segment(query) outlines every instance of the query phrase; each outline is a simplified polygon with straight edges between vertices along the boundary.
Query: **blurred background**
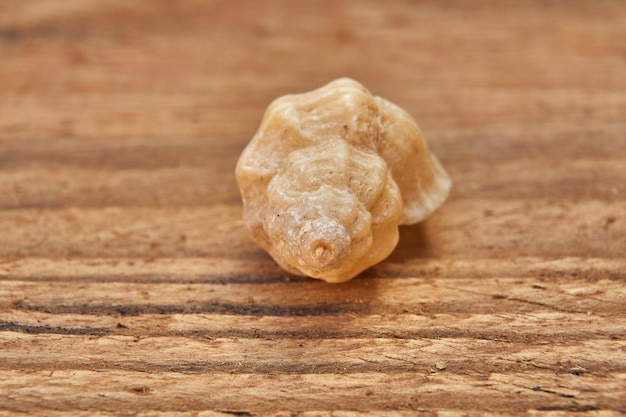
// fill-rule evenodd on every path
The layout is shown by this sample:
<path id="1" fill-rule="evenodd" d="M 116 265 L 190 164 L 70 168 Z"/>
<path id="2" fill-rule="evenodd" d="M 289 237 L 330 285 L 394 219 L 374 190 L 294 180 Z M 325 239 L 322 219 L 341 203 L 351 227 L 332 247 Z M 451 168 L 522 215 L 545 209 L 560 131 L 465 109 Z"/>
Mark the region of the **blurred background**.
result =
<path id="1" fill-rule="evenodd" d="M 582 198 L 611 201 L 624 195 L 623 157 L 626 153 L 626 59 L 626 16 L 622 1 L 390 1 L 228 1 L 2 0 L 0 4 L 0 201 L 2 209 L 131 206 L 196 207 L 218 204 L 240 204 L 232 172 L 239 154 L 255 131 L 269 102 L 282 94 L 308 91 L 341 76 L 353 77 L 377 94 L 406 108 L 420 124 L 430 144 L 454 179 L 452 198 L 557 200 L 558 204 Z M 93 240 L 47 247 L 35 237 L 22 234 L 0 242 L 0 254 L 85 254 Z M 208 254 L 207 241 L 170 250 L 108 242 L 123 254 Z M 546 234 L 546 244 L 528 248 L 528 236 L 508 242 L 525 255 L 543 254 L 556 243 Z M 574 250 L 573 254 L 600 253 L 618 248 L 599 243 Z M 588 232 L 578 230 L 577 241 L 590 240 Z M 11 216 L 0 222 L 6 229 L 17 220 Z M 483 253 L 493 255 L 492 249 L 482 248 Z"/>

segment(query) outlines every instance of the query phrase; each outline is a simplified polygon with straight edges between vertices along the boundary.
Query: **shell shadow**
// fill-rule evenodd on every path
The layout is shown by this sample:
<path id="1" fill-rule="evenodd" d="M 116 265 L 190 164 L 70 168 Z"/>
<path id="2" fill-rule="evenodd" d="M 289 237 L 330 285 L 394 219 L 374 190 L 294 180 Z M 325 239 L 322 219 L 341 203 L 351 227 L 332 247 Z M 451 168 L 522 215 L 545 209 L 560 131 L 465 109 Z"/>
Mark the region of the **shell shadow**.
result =
<path id="1" fill-rule="evenodd" d="M 432 247 L 429 243 L 427 229 L 423 223 L 419 223 L 411 226 L 403 226 L 399 228 L 400 234 L 399 243 L 393 252 L 381 265 L 383 268 L 385 262 L 391 262 L 400 263 L 409 261 L 415 259 L 429 258 L 434 256 L 434 252 Z"/>

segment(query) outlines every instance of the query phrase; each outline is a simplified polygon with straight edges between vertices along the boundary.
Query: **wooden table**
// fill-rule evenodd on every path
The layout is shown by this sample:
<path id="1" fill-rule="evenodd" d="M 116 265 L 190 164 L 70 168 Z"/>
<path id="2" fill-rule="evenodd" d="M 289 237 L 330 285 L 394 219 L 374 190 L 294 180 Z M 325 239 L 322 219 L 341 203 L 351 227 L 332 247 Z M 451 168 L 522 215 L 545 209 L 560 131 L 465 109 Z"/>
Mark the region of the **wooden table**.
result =
<path id="1" fill-rule="evenodd" d="M 0 415 L 114 415 L 291 416 L 411 415 L 512 414 L 547 415 L 617 415 L 626 411 L 626 12 L 623 1 L 395 1 L 189 1 L 3 0 L 0 9 Z M 346 285 L 332 285 L 283 273 L 243 232 L 239 194 L 232 175 L 237 158 L 258 125 L 268 103 L 280 94 L 308 91 L 342 75 L 352 77 L 413 113 L 455 183 L 446 205 L 421 225 L 402 228 L 400 245 L 390 258 Z"/>

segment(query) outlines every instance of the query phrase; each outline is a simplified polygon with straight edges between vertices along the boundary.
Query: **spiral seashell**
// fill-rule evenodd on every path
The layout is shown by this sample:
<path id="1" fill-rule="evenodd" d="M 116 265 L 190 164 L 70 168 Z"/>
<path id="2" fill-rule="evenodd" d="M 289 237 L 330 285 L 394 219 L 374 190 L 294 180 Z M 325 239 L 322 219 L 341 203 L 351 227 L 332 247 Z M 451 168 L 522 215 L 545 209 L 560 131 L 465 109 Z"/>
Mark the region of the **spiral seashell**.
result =
<path id="1" fill-rule="evenodd" d="M 417 125 L 408 113 L 386 100 L 374 96 L 358 82 L 343 77 L 309 93 L 282 96 L 269 105 L 259 129 L 240 157 L 235 171 L 244 204 L 244 223 L 251 238 L 271 255 L 280 266 L 291 273 L 336 282 L 347 281 L 388 256 L 398 243 L 398 225 L 417 223 L 425 218 L 446 200 L 451 184 L 450 179 L 435 156 L 430 153 Z"/>

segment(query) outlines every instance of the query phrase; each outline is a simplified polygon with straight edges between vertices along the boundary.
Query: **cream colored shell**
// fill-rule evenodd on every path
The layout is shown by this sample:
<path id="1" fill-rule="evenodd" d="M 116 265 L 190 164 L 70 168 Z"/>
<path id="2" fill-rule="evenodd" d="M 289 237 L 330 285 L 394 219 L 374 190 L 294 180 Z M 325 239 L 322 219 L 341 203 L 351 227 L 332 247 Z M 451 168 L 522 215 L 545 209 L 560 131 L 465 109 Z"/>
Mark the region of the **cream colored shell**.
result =
<path id="1" fill-rule="evenodd" d="M 292 273 L 322 279 L 329 282 L 344 282 L 384 259 L 392 252 L 398 242 L 398 225 L 413 224 L 424 219 L 444 202 L 452 183 L 435 156 L 430 153 L 417 125 L 408 113 L 387 100 L 374 96 L 358 82 L 344 77 L 308 93 L 280 97 L 269 106 L 259 129 L 240 157 L 236 170 L 236 177 L 244 202 L 244 223 L 251 238 L 271 255 L 280 266 Z"/>

